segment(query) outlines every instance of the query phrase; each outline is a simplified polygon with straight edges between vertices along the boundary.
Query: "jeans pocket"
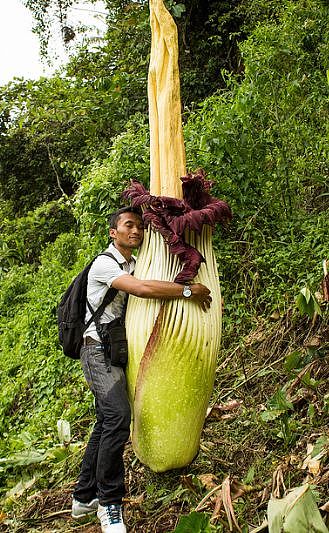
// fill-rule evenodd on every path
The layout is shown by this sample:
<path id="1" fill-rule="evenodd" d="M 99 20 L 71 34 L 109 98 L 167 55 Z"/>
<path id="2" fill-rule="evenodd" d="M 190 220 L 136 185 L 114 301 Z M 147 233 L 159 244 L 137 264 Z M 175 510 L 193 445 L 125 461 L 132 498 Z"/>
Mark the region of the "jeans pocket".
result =
<path id="1" fill-rule="evenodd" d="M 93 345 L 88 347 L 88 350 L 81 355 L 81 360 L 83 371 L 89 387 L 97 399 L 102 400 L 106 397 L 119 378 L 114 370 L 110 368 L 105 358 L 104 351 L 98 347 Z"/>

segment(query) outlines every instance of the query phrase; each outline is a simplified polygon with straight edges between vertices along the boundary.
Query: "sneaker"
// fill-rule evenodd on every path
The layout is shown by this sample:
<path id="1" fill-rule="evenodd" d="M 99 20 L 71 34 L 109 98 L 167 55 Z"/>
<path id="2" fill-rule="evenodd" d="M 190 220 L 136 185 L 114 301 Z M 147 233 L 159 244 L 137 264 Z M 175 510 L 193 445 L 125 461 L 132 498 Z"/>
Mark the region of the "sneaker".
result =
<path id="1" fill-rule="evenodd" d="M 126 528 L 123 521 L 122 514 L 122 506 L 118 504 L 112 504 L 104 506 L 100 505 L 98 507 L 97 515 L 101 523 L 102 533 L 126 533 Z"/>
<path id="2" fill-rule="evenodd" d="M 79 501 L 74 498 L 73 497 L 72 506 L 72 511 L 71 516 L 74 518 L 81 518 L 88 515 L 96 512 L 98 508 L 99 502 L 97 498 L 96 498 L 92 500 L 88 503 L 84 503 Z"/>

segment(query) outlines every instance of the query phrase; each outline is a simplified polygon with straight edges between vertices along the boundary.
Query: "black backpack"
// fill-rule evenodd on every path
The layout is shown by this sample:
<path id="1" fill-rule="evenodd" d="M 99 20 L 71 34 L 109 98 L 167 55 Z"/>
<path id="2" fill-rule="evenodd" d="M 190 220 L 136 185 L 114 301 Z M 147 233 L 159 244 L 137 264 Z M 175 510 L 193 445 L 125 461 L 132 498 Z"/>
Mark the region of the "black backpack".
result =
<path id="1" fill-rule="evenodd" d="M 73 359 L 79 359 L 81 346 L 83 341 L 83 334 L 92 322 L 98 319 L 103 313 L 106 306 L 111 303 L 119 290 L 113 288 L 109 288 L 100 306 L 92 315 L 85 325 L 85 320 L 87 296 L 87 284 L 89 271 L 96 257 L 76 276 L 64 294 L 59 304 L 57 311 L 57 316 L 59 335 L 59 342 L 63 349 L 64 354 Z M 106 255 L 118 262 L 111 253 L 104 252 L 98 255 Z M 118 263 L 121 269 L 121 265 Z"/>

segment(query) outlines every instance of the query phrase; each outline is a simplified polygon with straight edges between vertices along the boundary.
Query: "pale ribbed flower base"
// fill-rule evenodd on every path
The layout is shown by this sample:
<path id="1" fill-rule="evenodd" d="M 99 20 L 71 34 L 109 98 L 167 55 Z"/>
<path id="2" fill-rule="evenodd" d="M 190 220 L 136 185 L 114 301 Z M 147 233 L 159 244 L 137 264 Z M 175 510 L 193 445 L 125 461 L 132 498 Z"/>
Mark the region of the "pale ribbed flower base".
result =
<path id="1" fill-rule="evenodd" d="M 198 276 L 194 281 L 203 283 L 211 290 L 212 302 L 211 308 L 205 313 L 197 303 L 190 300 L 181 299 L 166 301 L 130 297 L 126 318 L 129 349 L 129 361 L 127 372 L 129 394 L 133 409 L 133 447 L 140 460 L 156 472 L 187 466 L 198 452 L 200 437 L 215 376 L 216 361 L 220 346 L 221 326 L 221 300 L 217 269 L 211 241 L 211 227 L 205 226 L 200 237 L 191 232 L 186 236 L 189 243 L 197 248 L 206 259 L 206 263 L 201 265 Z M 149 230 L 145 234 L 144 242 L 139 254 L 135 274 L 138 279 L 173 280 L 181 268 L 177 258 L 169 253 L 168 248 L 160 234 Z"/>

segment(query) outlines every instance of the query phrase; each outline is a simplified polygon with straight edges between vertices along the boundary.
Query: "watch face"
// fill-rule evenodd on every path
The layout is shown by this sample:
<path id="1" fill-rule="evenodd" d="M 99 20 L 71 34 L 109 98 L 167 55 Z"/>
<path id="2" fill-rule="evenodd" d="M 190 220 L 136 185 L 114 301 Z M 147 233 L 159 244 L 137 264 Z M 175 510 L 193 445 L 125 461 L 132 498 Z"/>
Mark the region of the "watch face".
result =
<path id="1" fill-rule="evenodd" d="M 189 298 L 192 294 L 192 292 L 189 286 L 184 286 L 183 292 L 183 296 L 187 298 Z"/>

